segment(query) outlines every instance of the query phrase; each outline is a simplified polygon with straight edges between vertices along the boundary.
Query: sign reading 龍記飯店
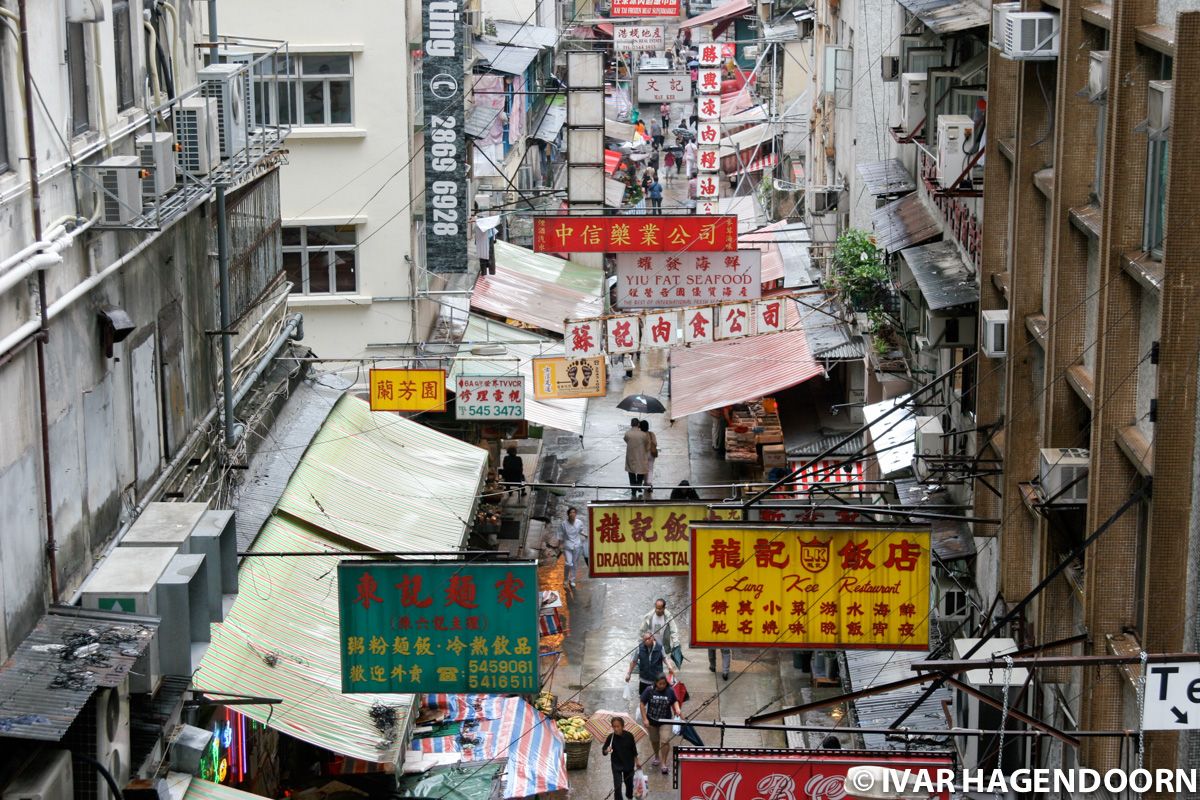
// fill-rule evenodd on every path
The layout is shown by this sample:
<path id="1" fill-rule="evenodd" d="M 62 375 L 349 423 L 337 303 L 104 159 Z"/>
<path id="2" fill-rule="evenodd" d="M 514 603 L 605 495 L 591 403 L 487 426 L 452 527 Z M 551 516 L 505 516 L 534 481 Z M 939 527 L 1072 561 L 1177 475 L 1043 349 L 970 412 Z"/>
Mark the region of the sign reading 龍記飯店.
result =
<path id="1" fill-rule="evenodd" d="M 424 44 L 421 59 L 424 118 L 425 198 L 425 260 L 428 271 L 442 273 L 467 272 L 467 201 L 464 78 L 464 58 L 462 13 L 465 9 L 462 0 L 427 0 L 422 6 Z"/>
<path id="2" fill-rule="evenodd" d="M 700 647 L 775 647 L 829 649 L 925 649 L 928 645 L 928 622 L 930 607 L 930 533 L 928 529 L 801 528 L 760 525 L 735 526 L 701 522 L 691 527 L 692 645 Z"/>
<path id="3" fill-rule="evenodd" d="M 547 357 L 533 359 L 534 397 L 538 400 L 554 400 L 602 397 L 606 395 L 606 361 L 603 355 L 583 358 Z"/>
<path id="4" fill-rule="evenodd" d="M 732 215 L 708 216 L 632 216 L 610 217 L 599 216 L 539 217 L 534 219 L 534 251 L 543 253 L 578 252 L 626 253 L 704 251 L 737 251 L 737 217 Z"/>
<path id="5" fill-rule="evenodd" d="M 369 373 L 369 403 L 372 411 L 394 411 L 409 412 L 444 411 L 446 402 L 446 371 L 441 369 L 371 369 Z"/>
<path id="6" fill-rule="evenodd" d="M 761 249 L 748 249 L 731 252 L 697 252 L 633 254 L 621 253 L 617 255 L 617 290 L 616 305 L 622 309 L 673 307 L 734 300 L 758 300 L 761 296 Z"/>
<path id="7" fill-rule="evenodd" d="M 671 73 L 665 74 L 657 73 L 642 73 L 637 76 L 637 100 L 641 103 L 654 103 L 687 101 L 692 99 L 691 82 L 689 76 L 683 73 Z"/>
<path id="8" fill-rule="evenodd" d="M 610 17 L 672 17 L 677 18 L 680 13 L 680 7 L 679 0 L 612 0 L 610 10 Z"/>
<path id="9" fill-rule="evenodd" d="M 456 377 L 455 404 L 457 419 L 478 420 L 518 420 L 524 418 L 524 378 L 520 376 L 476 376 L 460 375 Z"/>
<path id="10" fill-rule="evenodd" d="M 690 559 L 689 525 L 693 522 L 708 519 L 730 520 L 740 517 L 740 509 L 709 510 L 708 503 L 652 503 L 589 503 L 590 545 L 590 576 L 596 577 L 668 576 L 688 574 Z"/>
<path id="11" fill-rule="evenodd" d="M 535 562 L 474 563 L 445 562 L 352 562 L 338 565 L 338 593 L 343 693 L 530 693 L 538 689 L 538 592 Z"/>

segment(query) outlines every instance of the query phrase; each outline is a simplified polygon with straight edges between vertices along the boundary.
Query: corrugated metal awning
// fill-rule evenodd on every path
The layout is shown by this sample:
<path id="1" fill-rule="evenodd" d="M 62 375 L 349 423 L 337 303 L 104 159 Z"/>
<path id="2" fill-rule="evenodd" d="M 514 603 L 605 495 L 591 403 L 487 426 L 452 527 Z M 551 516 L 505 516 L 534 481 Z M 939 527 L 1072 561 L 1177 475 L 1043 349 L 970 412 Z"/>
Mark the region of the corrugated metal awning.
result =
<path id="1" fill-rule="evenodd" d="M 493 254 L 497 270 L 509 271 L 598 297 L 602 290 L 604 282 L 603 268 L 586 266 L 545 253 L 541 253 L 498 239 L 493 246 Z"/>
<path id="2" fill-rule="evenodd" d="M 910 408 L 890 413 L 894 407 L 906 403 L 909 395 L 904 396 L 864 406 L 863 413 L 867 423 L 881 478 L 885 479 L 911 469 L 915 448 L 916 418 Z"/>
<path id="3" fill-rule="evenodd" d="M 889 254 L 927 241 L 941 235 L 941 227 L 937 220 L 922 202 L 919 194 L 913 193 L 878 208 L 872 215 L 872 224 L 875 234 L 877 246 Z"/>
<path id="4" fill-rule="evenodd" d="M 958 249 L 953 242 L 943 241 L 902 250 L 900 254 L 907 264 L 928 307 L 933 311 L 941 311 L 959 306 L 974 304 L 979 302 L 979 290 L 974 272 L 970 270 L 964 262 Z"/>
<path id="5" fill-rule="evenodd" d="M 779 132 L 779 126 L 775 123 L 761 123 L 725 137 L 721 140 L 719 155 L 723 158 L 734 155 L 739 152 L 754 148 L 772 140 Z"/>
<path id="6" fill-rule="evenodd" d="M 796 299 L 801 321 L 805 329 L 814 357 L 823 362 L 851 360 L 860 360 L 865 353 L 861 339 L 851 335 L 846 324 L 839 319 L 833 309 L 828 297 L 824 300 L 816 296 Z"/>
<path id="7" fill-rule="evenodd" d="M 823 369 L 811 356 L 804 331 L 800 328 L 786 331 L 675 349 L 672 353 L 670 372 L 671 387 L 670 414 L 672 419 L 762 397 L 796 385 L 823 373 Z"/>
<path id="8" fill-rule="evenodd" d="M 473 42 L 473 47 L 481 59 L 486 62 L 486 66 L 491 70 L 516 76 L 523 75 L 539 54 L 539 49 L 500 44 L 493 41 L 477 40 Z"/>
<path id="9" fill-rule="evenodd" d="M 471 298 L 471 308 L 524 323 L 545 330 L 561 334 L 565 333 L 565 320 L 570 319 L 582 319 L 598 317 L 604 313 L 599 295 L 590 295 L 498 267 L 496 275 L 480 275 Z"/>
<path id="10" fill-rule="evenodd" d="M 754 7 L 750 0 L 732 0 L 708 11 L 686 20 L 678 26 L 683 29 L 705 25 L 720 23 L 752 12 Z"/>
<path id="11" fill-rule="evenodd" d="M 41 618 L 33 630 L 0 668 L 0 737 L 52 742 L 60 741 L 96 690 L 117 686 L 128 677 L 137 658 L 143 654 L 155 636 L 159 623 L 158 618 L 55 606 Z M 98 649 L 89 655 L 77 655 L 79 648 L 96 644 Z"/>
<path id="12" fill-rule="evenodd" d="M 847 691 L 858 691 L 911 677 L 915 674 L 911 668 L 912 662 L 929 660 L 931 654 L 920 651 L 889 651 L 845 650 Z M 853 701 L 858 723 L 863 727 L 886 728 L 925 692 L 929 685 L 923 684 L 886 692 Z M 932 693 L 907 720 L 913 729 L 936 730 L 947 727 L 942 705 L 953 698 L 949 688 L 943 687 Z M 899 750 L 912 749 L 915 743 L 898 736 L 879 734 L 862 734 L 864 746 L 871 750 Z M 922 750 L 936 749 L 940 746 L 952 749 L 947 729 L 947 743 L 919 743 Z"/>
<path id="13" fill-rule="evenodd" d="M 865 435 L 860 433 L 827 454 L 829 448 L 840 444 L 847 436 L 850 431 L 835 431 L 821 430 L 800 432 L 789 436 L 789 426 L 784 418 L 785 445 L 788 457 L 812 458 L 822 454 L 835 458 L 849 458 L 859 456 L 865 447 Z"/>
<path id="14" fill-rule="evenodd" d="M 884 161 L 861 163 L 857 165 L 858 172 L 864 182 L 868 193 L 875 196 L 896 195 L 907 193 L 915 190 L 916 184 L 912 176 L 899 159 L 888 159 Z"/>
<path id="15" fill-rule="evenodd" d="M 552 104 L 547 107 L 531 138 L 546 142 L 553 142 L 557 140 L 566 120 L 566 106 L 559 104 Z"/>
<path id="16" fill-rule="evenodd" d="M 468 111 L 464 123 L 464 132 L 467 136 L 478 139 L 484 137 L 492 127 L 498 116 L 502 113 L 502 109 L 479 104 Z"/>
<path id="17" fill-rule="evenodd" d="M 899 0 L 901 5 L 916 16 L 935 33 L 943 34 L 966 30 L 978 27 L 984 27 L 990 24 L 990 4 L 985 6 L 976 0 Z"/>
<path id="18" fill-rule="evenodd" d="M 558 43 L 558 32 L 551 28 L 532 25 L 522 22 L 516 22 L 500 20 L 494 20 L 493 24 L 495 29 L 494 38 L 498 43 L 531 48 L 542 48 L 553 47 Z"/>

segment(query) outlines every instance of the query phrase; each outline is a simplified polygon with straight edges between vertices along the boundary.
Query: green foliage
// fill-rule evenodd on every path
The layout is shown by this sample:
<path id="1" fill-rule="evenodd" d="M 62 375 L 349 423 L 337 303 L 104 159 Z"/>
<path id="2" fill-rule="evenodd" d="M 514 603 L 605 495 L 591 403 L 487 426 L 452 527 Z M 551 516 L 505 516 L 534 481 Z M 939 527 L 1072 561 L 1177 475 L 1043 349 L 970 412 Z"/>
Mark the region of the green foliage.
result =
<path id="1" fill-rule="evenodd" d="M 834 248 L 831 279 L 833 286 L 847 304 L 856 311 L 868 311 L 881 309 L 890 293 L 891 276 L 884 262 L 884 253 L 875 244 L 871 237 L 864 231 L 852 229 L 843 233 L 837 240 Z"/>

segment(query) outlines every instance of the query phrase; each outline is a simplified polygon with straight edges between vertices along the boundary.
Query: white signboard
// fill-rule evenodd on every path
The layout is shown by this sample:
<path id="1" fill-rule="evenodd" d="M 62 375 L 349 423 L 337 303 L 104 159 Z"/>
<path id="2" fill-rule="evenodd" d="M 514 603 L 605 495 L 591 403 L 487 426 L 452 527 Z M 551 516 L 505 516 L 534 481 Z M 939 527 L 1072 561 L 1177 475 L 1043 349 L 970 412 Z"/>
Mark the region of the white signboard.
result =
<path id="1" fill-rule="evenodd" d="M 703 43 L 699 46 L 698 59 L 701 67 L 711 67 L 720 66 L 722 62 L 721 46 L 718 43 Z"/>
<path id="2" fill-rule="evenodd" d="M 697 113 L 699 120 L 706 121 L 717 121 L 720 117 L 721 99 L 720 95 L 701 95 L 697 101 Z"/>
<path id="3" fill-rule="evenodd" d="M 717 339 L 728 339 L 745 337 L 750 334 L 752 308 L 750 303 L 731 303 L 720 306 L 717 335 Z"/>
<path id="4" fill-rule="evenodd" d="M 675 344 L 679 334 L 680 316 L 680 311 L 659 311 L 647 314 L 644 319 L 643 349 L 657 349 L 669 347 Z"/>
<path id="5" fill-rule="evenodd" d="M 679 307 L 707 302 L 755 300 L 761 297 L 761 249 L 749 249 L 732 252 L 617 253 L 617 307 L 623 309 L 662 308 Z"/>
<path id="6" fill-rule="evenodd" d="M 721 135 L 719 123 L 715 122 L 703 122 L 697 124 L 697 133 L 696 137 L 698 146 L 712 145 L 715 146 L 720 143 Z"/>
<path id="7" fill-rule="evenodd" d="M 691 80 L 686 74 L 649 74 L 643 73 L 638 75 L 637 92 L 637 98 L 639 103 L 654 103 L 688 101 L 692 99 Z"/>
<path id="8" fill-rule="evenodd" d="M 719 147 L 714 147 L 702 146 L 697 149 L 697 169 L 701 172 L 714 172 L 719 170 L 720 166 Z"/>
<path id="9" fill-rule="evenodd" d="M 706 199 L 698 202 L 696 214 L 711 215 L 720 213 L 719 202 L 713 199 Z"/>
<path id="10" fill-rule="evenodd" d="M 761 300 L 755 304 L 756 334 L 783 331 L 786 327 L 786 301 L 778 298 L 770 300 Z"/>
<path id="11" fill-rule="evenodd" d="M 710 199 L 715 200 L 719 198 L 720 184 L 714 174 L 703 174 L 698 177 L 697 182 L 697 199 L 704 200 Z"/>
<path id="12" fill-rule="evenodd" d="M 683 324 L 684 340 L 686 344 L 714 342 L 714 322 L 718 308 L 710 306 L 701 308 L 689 309 L 684 312 L 684 320 Z"/>
<path id="13" fill-rule="evenodd" d="M 606 350 L 608 354 L 619 354 L 637 351 L 639 347 L 639 317 L 634 316 L 616 317 L 608 319 L 606 323 L 607 335 L 607 345 Z"/>
<path id="14" fill-rule="evenodd" d="M 459 375 L 456 379 L 456 418 L 462 420 L 519 420 L 524 418 L 524 403 L 525 399 L 524 380 L 523 376 L 477 376 Z"/>
<path id="15" fill-rule="evenodd" d="M 567 326 L 564 337 L 564 344 L 567 358 L 584 358 L 596 355 L 601 352 L 603 343 L 602 339 L 601 322 L 596 320 L 571 322 Z"/>
<path id="16" fill-rule="evenodd" d="M 655 51 L 663 49 L 664 35 L 663 24 L 615 24 L 613 34 L 614 49 L 618 51 Z"/>
<path id="17" fill-rule="evenodd" d="M 1171 730 L 1200 729 L 1200 662 L 1181 662 L 1177 663 L 1151 663 L 1146 665 L 1147 677 L 1145 689 L 1142 725 L 1142 730 Z"/>
<path id="18" fill-rule="evenodd" d="M 697 91 L 702 94 L 721 94 L 721 70 L 718 68 L 702 68 L 698 70 L 697 87 Z"/>

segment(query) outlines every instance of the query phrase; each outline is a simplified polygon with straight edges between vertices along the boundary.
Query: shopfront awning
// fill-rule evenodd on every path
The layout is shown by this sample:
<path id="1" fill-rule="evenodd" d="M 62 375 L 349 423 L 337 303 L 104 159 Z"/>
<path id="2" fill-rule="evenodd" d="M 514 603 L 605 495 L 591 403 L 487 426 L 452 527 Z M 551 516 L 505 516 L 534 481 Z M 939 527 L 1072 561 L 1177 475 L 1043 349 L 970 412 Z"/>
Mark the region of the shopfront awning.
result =
<path id="1" fill-rule="evenodd" d="M 599 295 L 603 287 L 604 275 L 602 268 L 586 266 L 551 255 L 538 252 L 500 240 L 494 242 L 494 257 L 497 270 L 511 271 L 591 295 Z"/>
<path id="2" fill-rule="evenodd" d="M 761 273 L 761 282 L 766 285 L 785 277 L 785 270 L 783 254 L 777 240 L 777 233 L 788 227 L 791 223 L 786 220 L 781 220 L 758 229 L 747 233 L 739 233 L 740 246 L 747 247 L 753 247 L 760 250 L 762 254 Z"/>
<path id="3" fill-rule="evenodd" d="M 738 153 L 753 149 L 773 140 L 779 132 L 779 125 L 771 123 L 761 123 L 725 137 L 721 140 L 719 154 L 721 158 L 732 156 Z"/>
<path id="4" fill-rule="evenodd" d="M 473 42 L 473 47 L 481 59 L 486 62 L 486 66 L 493 71 L 516 76 L 522 76 L 539 54 L 540 49 L 506 45 L 491 41 L 477 40 Z"/>
<path id="5" fill-rule="evenodd" d="M 672 353 L 670 372 L 671 383 L 670 414 L 672 419 L 766 396 L 801 383 L 823 373 L 823 369 L 810 354 L 805 333 L 801 328 L 786 331 L 675 349 Z"/>
<path id="6" fill-rule="evenodd" d="M 882 161 L 861 163 L 857 165 L 858 172 L 864 183 L 867 192 L 873 196 L 898 195 L 914 191 L 916 187 L 914 179 L 899 159 L 888 159 Z"/>
<path id="7" fill-rule="evenodd" d="M 877 246 L 890 254 L 903 249 L 926 242 L 941 235 L 941 226 L 930 210 L 923 203 L 918 193 L 912 193 L 877 209 L 872 215 L 872 225 L 875 234 Z"/>
<path id="8" fill-rule="evenodd" d="M 974 0 L 899 0 L 900 4 L 919 19 L 935 33 L 941 35 L 990 25 L 990 5 L 984 5 Z"/>
<path id="9" fill-rule="evenodd" d="M 779 160 L 778 155 L 773 153 L 756 159 L 745 166 L 744 171 L 750 173 L 758 172 L 772 168 L 778 164 Z"/>
<path id="10" fill-rule="evenodd" d="M 531 277 L 498 266 L 496 275 L 479 275 L 471 300 L 471 309 L 510 319 L 548 331 L 561 334 L 565 333 L 565 321 L 569 319 L 584 319 L 602 316 L 603 308 L 599 294 L 588 294 Z"/>
<path id="11" fill-rule="evenodd" d="M 604 153 L 605 173 L 610 175 L 615 172 L 621 161 L 622 155 L 619 151 L 605 149 Z"/>
<path id="12" fill-rule="evenodd" d="M 722 113 L 720 121 L 723 126 L 732 126 L 747 125 L 766 121 L 769 115 L 765 106 L 761 105 L 756 105 L 745 109 L 727 114 Z"/>
<path id="13" fill-rule="evenodd" d="M 979 290 L 974 272 L 967 268 L 957 247 L 953 242 L 943 241 L 903 250 L 899 253 L 908 266 L 929 309 L 936 312 L 979 302 Z"/>
<path id="14" fill-rule="evenodd" d="M 528 22 L 518 22 L 499 20 L 495 20 L 491 22 L 495 30 L 494 39 L 502 45 L 512 45 L 530 48 L 550 48 L 555 47 L 558 41 L 558 33 L 555 29 L 528 24 Z"/>
<path id="15" fill-rule="evenodd" d="M 911 410 L 900 410 L 885 417 L 895 406 L 904 404 L 908 399 L 908 394 L 901 397 L 866 406 L 862 409 L 867 423 L 881 478 L 886 479 L 909 470 L 915 451 L 916 418 Z"/>
<path id="16" fill-rule="evenodd" d="M 477 139 L 484 138 L 491 130 L 496 120 L 502 112 L 502 108 L 495 108 L 479 103 L 467 112 L 464 124 L 464 132 L 467 136 Z"/>
<path id="17" fill-rule="evenodd" d="M 566 118 L 566 106 L 561 104 L 553 104 L 546 107 L 545 112 L 531 136 L 534 139 L 545 142 L 555 142 L 565 124 Z"/>
<path id="18" fill-rule="evenodd" d="M 256 800 L 262 796 L 224 785 L 204 780 L 185 773 L 169 772 L 166 778 L 170 800 Z"/>
<path id="19" fill-rule="evenodd" d="M 678 26 L 683 29 L 719 23 L 734 19 L 752 12 L 754 7 L 750 0 L 732 0 L 732 2 L 726 2 L 713 9 L 686 20 Z"/>

